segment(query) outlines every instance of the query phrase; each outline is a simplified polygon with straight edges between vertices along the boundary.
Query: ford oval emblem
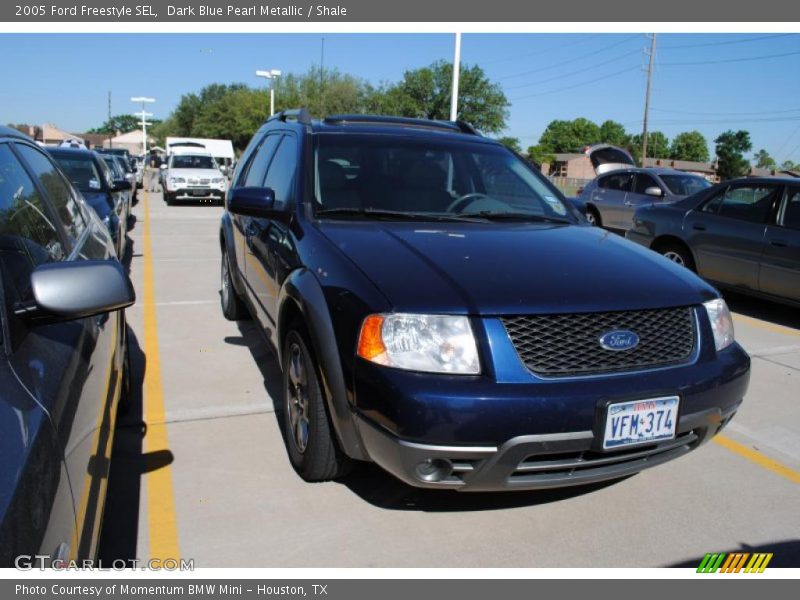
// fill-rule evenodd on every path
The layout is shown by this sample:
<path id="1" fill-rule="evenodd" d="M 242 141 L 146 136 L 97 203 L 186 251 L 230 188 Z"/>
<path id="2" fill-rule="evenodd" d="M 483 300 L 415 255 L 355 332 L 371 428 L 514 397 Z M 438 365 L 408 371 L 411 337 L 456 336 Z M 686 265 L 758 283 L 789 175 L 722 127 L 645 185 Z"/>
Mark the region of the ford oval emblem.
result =
<path id="1" fill-rule="evenodd" d="M 607 332 L 600 336 L 599 343 L 604 349 L 612 351 L 623 351 L 635 348 L 639 343 L 639 338 L 637 334 L 629 330 L 615 330 Z"/>

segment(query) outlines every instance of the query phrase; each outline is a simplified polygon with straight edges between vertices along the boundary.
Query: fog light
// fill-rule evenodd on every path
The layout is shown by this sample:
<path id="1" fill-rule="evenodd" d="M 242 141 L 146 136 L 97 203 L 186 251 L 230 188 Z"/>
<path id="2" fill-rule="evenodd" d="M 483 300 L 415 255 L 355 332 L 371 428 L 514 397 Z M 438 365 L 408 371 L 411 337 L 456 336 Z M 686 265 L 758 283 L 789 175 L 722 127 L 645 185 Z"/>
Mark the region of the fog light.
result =
<path id="1" fill-rule="evenodd" d="M 453 468 L 452 464 L 448 459 L 435 458 L 433 459 L 427 459 L 419 463 L 416 467 L 416 476 L 423 481 L 430 482 L 439 482 L 447 478 L 451 475 Z"/>

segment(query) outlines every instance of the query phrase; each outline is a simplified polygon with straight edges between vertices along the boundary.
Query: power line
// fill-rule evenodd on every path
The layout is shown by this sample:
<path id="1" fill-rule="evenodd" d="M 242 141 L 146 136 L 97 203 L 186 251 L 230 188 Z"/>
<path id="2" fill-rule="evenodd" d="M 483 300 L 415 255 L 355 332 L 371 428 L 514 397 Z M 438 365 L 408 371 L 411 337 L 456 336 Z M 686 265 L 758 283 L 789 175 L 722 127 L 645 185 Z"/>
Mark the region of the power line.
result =
<path id="1" fill-rule="evenodd" d="M 511 60 L 517 60 L 529 56 L 541 55 L 543 51 L 541 50 L 537 50 L 526 53 L 510 55 L 506 57 L 480 63 L 484 66 L 495 64 L 502 62 L 507 62 Z M 604 34 L 593 34 L 577 40 L 563 44 L 560 44 L 545 50 L 545 52 L 551 52 L 565 48 L 585 43 Z"/>
<path id="2" fill-rule="evenodd" d="M 588 67 L 567 73 L 554 77 L 529 83 L 508 87 L 507 90 L 512 90 L 525 88 L 566 78 L 589 71 L 591 71 L 597 68 L 620 60 L 627 57 L 640 54 L 641 50 L 637 50 L 625 53 L 603 62 L 594 64 Z"/>
<path id="3" fill-rule="evenodd" d="M 520 77 L 558 68 L 562 66 L 583 60 L 588 56 L 592 56 L 601 52 L 612 49 L 623 44 L 640 37 L 640 34 L 635 34 L 615 43 L 590 52 L 559 63 L 556 63 L 537 69 L 497 78 L 503 80 Z"/>
<path id="4" fill-rule="evenodd" d="M 624 74 L 630 72 L 639 70 L 641 66 L 637 65 L 638 66 L 631 67 L 593 79 L 585 81 L 572 85 L 544 92 L 513 98 L 512 101 L 520 100 L 552 94 L 573 89 L 594 83 Z"/>
<path id="5" fill-rule="evenodd" d="M 655 108 L 651 108 L 652 111 L 677 114 L 704 116 L 741 116 L 754 115 L 777 114 L 783 114 L 796 112 L 800 112 L 800 108 L 781 110 L 768 110 L 745 112 L 703 112 L 685 111 Z"/>
<path id="6" fill-rule="evenodd" d="M 783 149 L 795 135 L 799 132 L 800 132 L 800 125 L 798 125 L 798 127 L 793 130 L 780 146 L 778 150 L 775 154 L 777 155 L 775 156 L 780 155 L 780 154 Z"/>
<path id="7" fill-rule="evenodd" d="M 660 124 L 670 124 L 674 125 L 685 124 L 712 124 L 716 123 L 721 124 L 747 123 L 762 122 L 791 122 L 800 121 L 800 115 L 791 117 L 757 118 L 736 119 L 735 122 L 730 119 L 690 119 L 686 120 L 682 119 L 658 119 L 653 122 Z"/>
<path id="8" fill-rule="evenodd" d="M 777 54 L 757 56 L 758 57 L 749 57 L 708 61 L 669 62 L 661 63 L 661 66 L 685 66 L 706 65 L 743 62 L 749 62 L 798 55 L 800 51 L 792 52 Z"/>
<path id="9" fill-rule="evenodd" d="M 660 46 L 663 49 L 671 49 L 694 48 L 727 45 L 746 43 L 768 40 L 798 35 L 793 33 L 787 33 L 785 34 L 768 35 L 758 37 L 716 42 L 689 44 L 665 45 Z"/>

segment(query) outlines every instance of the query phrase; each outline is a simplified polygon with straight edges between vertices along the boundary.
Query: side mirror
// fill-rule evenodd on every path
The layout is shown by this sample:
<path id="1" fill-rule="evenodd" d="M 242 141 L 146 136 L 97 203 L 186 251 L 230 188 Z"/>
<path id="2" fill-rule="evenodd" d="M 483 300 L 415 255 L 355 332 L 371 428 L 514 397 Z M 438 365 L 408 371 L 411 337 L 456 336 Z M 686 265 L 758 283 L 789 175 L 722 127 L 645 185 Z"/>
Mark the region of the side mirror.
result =
<path id="1" fill-rule="evenodd" d="M 230 213 L 287 222 L 290 214 L 286 203 L 276 206 L 274 192 L 271 188 L 259 187 L 243 187 L 231 189 L 228 195 L 227 208 Z"/>
<path id="2" fill-rule="evenodd" d="M 647 187 L 644 191 L 645 195 L 656 197 L 662 197 L 664 194 L 663 190 L 657 186 Z"/>
<path id="3" fill-rule="evenodd" d="M 122 309 L 135 303 L 135 294 L 132 285 L 121 264 L 115 260 L 46 263 L 36 268 L 31 275 L 32 303 L 18 308 L 15 312 L 21 316 L 36 319 L 43 319 L 49 322 L 73 320 Z"/>
<path id="4" fill-rule="evenodd" d="M 115 180 L 114 183 L 114 188 L 113 186 L 114 191 L 129 191 L 131 188 L 131 182 L 125 179 L 120 180 Z"/>

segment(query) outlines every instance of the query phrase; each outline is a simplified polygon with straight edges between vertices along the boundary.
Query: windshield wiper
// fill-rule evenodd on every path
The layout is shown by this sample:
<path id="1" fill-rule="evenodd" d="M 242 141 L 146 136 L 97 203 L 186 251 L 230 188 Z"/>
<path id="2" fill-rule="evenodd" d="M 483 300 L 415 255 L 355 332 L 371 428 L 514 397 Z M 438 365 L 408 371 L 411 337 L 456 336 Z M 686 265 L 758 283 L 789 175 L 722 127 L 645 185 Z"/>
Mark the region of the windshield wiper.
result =
<path id="1" fill-rule="evenodd" d="M 346 216 L 351 215 L 402 220 L 427 221 L 477 222 L 481 222 L 487 220 L 481 215 L 463 215 L 436 213 L 424 213 L 388 210 L 371 208 L 367 207 L 363 208 L 349 207 L 336 207 L 338 208 L 317 209 L 314 216 L 342 215 Z"/>
<path id="2" fill-rule="evenodd" d="M 564 224 L 571 224 L 572 222 L 567 219 L 562 219 L 530 213 L 520 212 L 496 212 L 487 210 L 468 213 L 462 213 L 458 216 L 466 218 L 481 218 L 491 220 L 522 220 L 553 223 Z"/>

